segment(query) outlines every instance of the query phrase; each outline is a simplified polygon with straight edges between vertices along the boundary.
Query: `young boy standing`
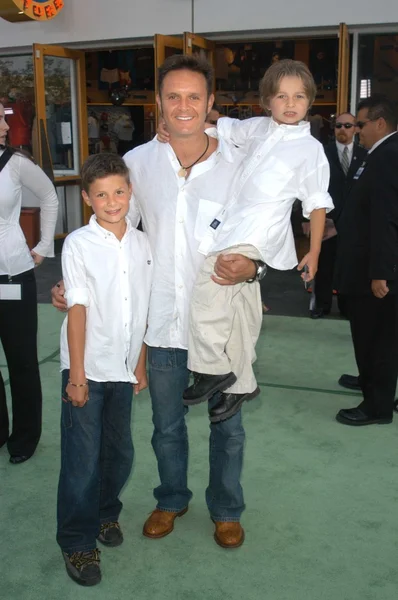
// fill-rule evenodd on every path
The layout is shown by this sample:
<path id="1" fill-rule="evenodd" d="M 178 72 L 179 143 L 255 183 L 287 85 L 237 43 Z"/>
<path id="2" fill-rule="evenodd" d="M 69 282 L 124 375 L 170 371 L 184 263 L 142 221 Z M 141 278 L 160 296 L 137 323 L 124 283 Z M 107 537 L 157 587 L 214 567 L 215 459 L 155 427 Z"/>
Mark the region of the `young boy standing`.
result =
<path id="1" fill-rule="evenodd" d="M 94 210 L 89 224 L 66 237 L 62 253 L 62 266 L 68 311 L 61 333 L 62 406 L 61 427 L 61 468 L 58 492 L 57 539 L 62 551 L 68 575 L 80 585 L 90 586 L 99 583 L 101 579 L 99 551 L 96 546 L 97 539 L 107 546 L 118 546 L 124 541 L 118 520 L 122 507 L 119 495 L 130 474 L 133 458 L 133 448 L 130 425 L 133 387 L 136 394 L 147 386 L 146 373 L 146 348 L 143 342 L 146 326 L 152 274 L 152 258 L 146 235 L 133 227 L 127 216 L 132 191 L 128 168 L 119 156 L 111 154 L 89 156 L 81 171 L 84 201 Z"/>
<path id="2" fill-rule="evenodd" d="M 329 182 L 329 165 L 321 145 L 310 133 L 310 124 L 304 121 L 315 98 L 317 88 L 307 66 L 298 61 L 282 60 L 269 67 L 260 85 L 261 103 L 273 116 L 240 121 L 226 118 L 219 119 L 217 126 L 220 137 L 246 149 L 247 157 L 233 187 L 231 201 L 211 223 L 198 251 L 207 256 L 196 282 L 191 303 L 188 358 L 188 366 L 194 374 L 194 384 L 184 392 L 184 404 L 191 405 L 211 399 L 216 392 L 222 392 L 217 404 L 210 409 L 210 421 L 217 422 L 230 418 L 240 409 L 244 401 L 254 398 L 259 392 L 252 367 L 255 357 L 255 345 L 261 328 L 262 314 L 258 280 L 265 275 L 267 264 L 276 269 L 291 269 L 298 263 L 290 221 L 292 207 L 296 197 L 302 201 L 304 216 L 311 219 L 311 248 L 297 268 L 307 267 L 306 279 L 312 280 L 316 272 L 324 229 L 326 212 L 334 207 L 327 190 Z M 220 254 L 227 255 L 242 254 L 254 260 L 257 266 L 257 275 L 251 281 L 231 286 L 214 277 L 214 266 Z M 236 364 L 239 355 L 239 372 L 231 372 L 231 356 Z"/>

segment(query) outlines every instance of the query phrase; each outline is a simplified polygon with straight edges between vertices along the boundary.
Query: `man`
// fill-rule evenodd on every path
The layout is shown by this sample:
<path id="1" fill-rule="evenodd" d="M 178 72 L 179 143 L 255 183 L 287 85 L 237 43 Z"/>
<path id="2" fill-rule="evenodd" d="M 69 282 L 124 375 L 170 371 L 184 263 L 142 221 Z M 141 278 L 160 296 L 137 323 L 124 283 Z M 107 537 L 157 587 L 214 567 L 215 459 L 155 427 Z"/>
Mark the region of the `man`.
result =
<path id="1" fill-rule="evenodd" d="M 315 306 L 311 308 L 310 315 L 314 320 L 329 314 L 332 306 L 333 290 L 333 280 L 337 246 L 337 233 L 339 226 L 339 221 L 343 210 L 345 199 L 354 181 L 354 175 L 365 158 L 367 151 L 354 142 L 355 129 L 355 117 L 349 113 L 342 113 L 336 119 L 334 130 L 335 140 L 325 147 L 325 152 L 330 165 L 330 178 L 329 191 L 335 207 L 328 215 L 325 231 L 325 237 L 323 241 L 319 258 L 318 270 L 315 281 Z M 345 317 L 346 315 L 343 296 L 338 295 L 338 304 L 340 312 Z"/>
<path id="2" fill-rule="evenodd" d="M 340 423 L 357 426 L 362 425 L 391 423 L 398 370 L 398 149 L 397 118 L 394 104 L 380 96 L 374 96 L 361 102 L 358 107 L 357 122 L 361 144 L 369 150 L 366 162 L 362 163 L 354 177 L 356 183 L 349 195 L 339 222 L 339 245 L 336 269 L 339 290 L 347 296 L 347 307 L 363 399 L 358 407 L 340 410 L 336 417 Z"/>
<path id="3" fill-rule="evenodd" d="M 170 144 L 162 144 L 155 139 L 126 154 L 125 160 L 130 170 L 135 201 L 132 206 L 131 217 L 136 223 L 141 218 L 150 243 L 154 260 L 154 275 L 146 341 L 148 346 L 149 386 L 152 402 L 154 430 L 152 444 L 157 458 L 160 484 L 153 492 L 158 504 L 144 525 L 143 534 L 156 540 L 173 532 L 175 518 L 186 513 L 192 494 L 187 485 L 188 441 L 182 394 L 188 385 L 189 373 L 187 366 L 188 318 L 191 290 L 204 257 L 197 251 L 206 229 L 230 197 L 229 190 L 243 157 L 238 150 L 204 134 L 205 119 L 213 104 L 211 67 L 200 58 L 180 55 L 168 58 L 159 70 L 159 89 L 158 104 L 170 134 Z M 240 483 L 245 435 L 240 411 L 230 419 L 211 426 L 210 441 L 210 475 L 206 498 L 211 517 L 215 524 L 215 541 L 224 548 L 237 548 L 244 542 L 244 531 L 239 522 L 244 508 L 243 491 Z M 256 277 L 257 267 L 249 258 L 234 254 L 218 260 L 215 270 L 219 285 L 229 285 Z M 56 307 L 62 306 L 60 295 L 52 290 Z"/>

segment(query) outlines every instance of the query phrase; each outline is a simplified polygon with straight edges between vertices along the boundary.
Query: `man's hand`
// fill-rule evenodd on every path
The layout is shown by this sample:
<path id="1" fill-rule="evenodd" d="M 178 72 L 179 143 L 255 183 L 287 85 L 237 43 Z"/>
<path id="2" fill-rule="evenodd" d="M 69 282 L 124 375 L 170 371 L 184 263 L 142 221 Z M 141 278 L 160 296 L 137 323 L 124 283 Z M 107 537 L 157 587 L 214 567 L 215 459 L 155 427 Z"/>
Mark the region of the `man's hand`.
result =
<path id="1" fill-rule="evenodd" d="M 304 257 L 298 266 L 296 270 L 302 271 L 307 264 L 308 272 L 301 273 L 301 277 L 304 282 L 309 282 L 313 280 L 315 276 L 318 269 L 318 264 L 319 254 L 314 252 L 315 253 L 309 252 Z"/>
<path id="2" fill-rule="evenodd" d="M 157 138 L 160 142 L 165 143 L 169 143 L 170 139 L 170 135 L 166 127 L 166 125 L 164 119 L 160 118 L 159 121 L 157 132 Z"/>
<path id="3" fill-rule="evenodd" d="M 376 298 L 382 299 L 383 298 L 389 293 L 389 289 L 387 285 L 387 281 L 385 280 L 372 280 L 371 285 L 372 292 Z"/>
<path id="4" fill-rule="evenodd" d="M 72 385 L 68 383 L 66 389 L 67 399 L 71 402 L 73 406 L 81 408 L 85 405 L 88 400 L 88 385 L 81 387 L 77 387 Z"/>
<path id="5" fill-rule="evenodd" d="M 44 258 L 44 257 L 38 254 L 32 250 L 30 253 L 33 259 L 35 266 L 36 267 L 40 265 L 43 262 Z"/>
<path id="6" fill-rule="evenodd" d="M 51 291 L 52 301 L 52 305 L 60 311 L 63 312 L 67 312 L 67 303 L 64 297 L 65 291 L 63 280 L 61 280 L 53 287 Z"/>
<path id="7" fill-rule="evenodd" d="M 137 368 L 134 373 L 138 383 L 134 384 L 133 383 L 134 394 L 137 395 L 142 391 L 148 387 L 148 383 L 147 374 L 146 368 Z"/>
<path id="8" fill-rule="evenodd" d="M 212 276 L 213 281 L 220 285 L 233 285 L 244 282 L 255 277 L 257 270 L 256 266 L 252 260 L 240 254 L 230 254 L 222 255 L 222 254 L 218 256 L 214 269 L 216 274 Z"/>

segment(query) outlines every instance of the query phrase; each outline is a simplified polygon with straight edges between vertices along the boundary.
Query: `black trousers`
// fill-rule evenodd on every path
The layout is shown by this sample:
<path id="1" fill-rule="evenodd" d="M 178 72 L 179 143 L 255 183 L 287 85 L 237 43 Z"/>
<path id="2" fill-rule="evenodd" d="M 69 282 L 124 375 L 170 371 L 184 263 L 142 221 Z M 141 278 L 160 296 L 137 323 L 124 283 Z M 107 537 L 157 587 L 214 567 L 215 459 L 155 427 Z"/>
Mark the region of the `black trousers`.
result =
<path id="1" fill-rule="evenodd" d="M 34 271 L 31 270 L 12 277 L 13 283 L 22 283 L 22 300 L 0 300 L 0 338 L 6 358 L 9 372 L 12 403 L 12 430 L 7 443 L 10 455 L 33 455 L 41 435 L 42 411 L 42 395 L 37 353 L 37 295 Z M 8 418 L 5 397 L 1 401 L 2 393 L 0 388 L 0 413 L 1 417 L 0 428 L 2 435 L 8 434 Z M 0 276 L 0 283 L 8 282 L 7 276 Z"/>
<path id="2" fill-rule="evenodd" d="M 360 406 L 366 414 L 372 417 L 392 417 L 398 373 L 398 295 L 389 293 L 384 299 L 378 299 L 372 295 L 364 296 L 347 296 L 347 308 L 355 354 L 363 396 L 363 401 Z"/>
<path id="3" fill-rule="evenodd" d="M 334 283 L 334 273 L 337 249 L 338 238 L 335 236 L 322 243 L 321 250 L 319 257 L 318 270 L 315 279 L 315 305 L 316 309 L 321 309 L 328 314 L 331 310 L 332 306 Z M 341 315 L 346 317 L 345 297 L 338 295 L 337 297 L 338 307 Z"/>

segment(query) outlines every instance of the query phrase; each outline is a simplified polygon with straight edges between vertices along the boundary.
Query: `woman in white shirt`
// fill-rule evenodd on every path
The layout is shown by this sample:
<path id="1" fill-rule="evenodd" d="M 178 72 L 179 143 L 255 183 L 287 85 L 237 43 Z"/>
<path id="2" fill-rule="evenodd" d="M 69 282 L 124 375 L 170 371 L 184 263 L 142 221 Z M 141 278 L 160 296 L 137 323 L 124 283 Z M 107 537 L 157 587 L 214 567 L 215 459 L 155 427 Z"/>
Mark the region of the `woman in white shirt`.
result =
<path id="1" fill-rule="evenodd" d="M 12 399 L 13 423 L 11 434 L 8 438 L 8 417 L 4 391 L 0 390 L 0 414 L 1 420 L 0 443 L 7 441 L 11 464 L 20 464 L 32 456 L 40 439 L 41 429 L 42 396 L 37 353 L 37 297 L 34 270 L 46 257 L 54 257 L 54 234 L 58 210 L 58 201 L 54 186 L 42 170 L 26 154 L 5 145 L 9 127 L 6 122 L 4 106 L 0 103 L 0 336 L 8 366 Z M 28 189 L 40 200 L 41 218 L 41 239 L 37 246 L 30 252 L 19 222 L 23 187 Z"/>

